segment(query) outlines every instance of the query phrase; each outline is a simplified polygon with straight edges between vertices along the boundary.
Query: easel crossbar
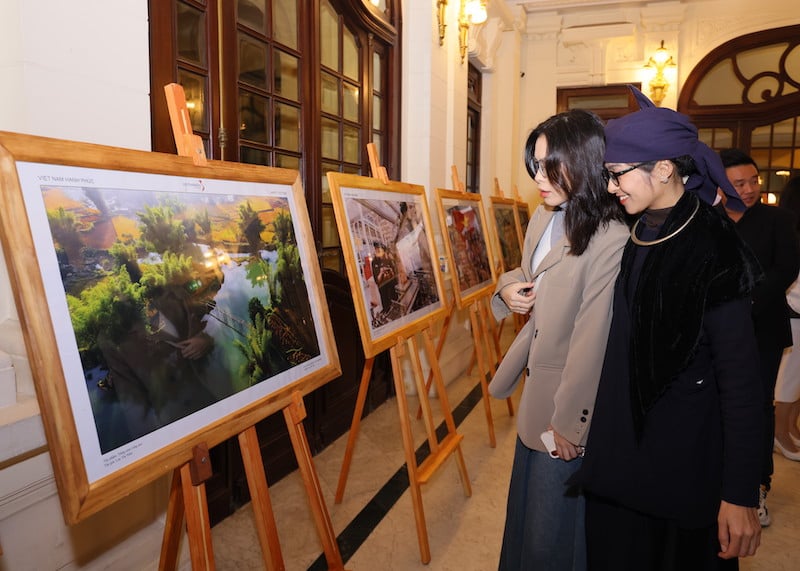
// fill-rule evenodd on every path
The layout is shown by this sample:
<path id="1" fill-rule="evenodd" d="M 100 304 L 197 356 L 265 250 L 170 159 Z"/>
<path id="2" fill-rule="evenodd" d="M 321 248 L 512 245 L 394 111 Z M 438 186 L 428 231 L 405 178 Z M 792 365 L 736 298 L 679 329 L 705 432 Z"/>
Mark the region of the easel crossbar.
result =
<path id="1" fill-rule="evenodd" d="M 433 475 L 450 455 L 455 451 L 463 439 L 463 435 L 458 433 L 449 433 L 439 444 L 439 448 L 436 453 L 431 454 L 419 465 L 419 469 L 417 475 L 417 479 L 420 484 L 426 484 Z"/>

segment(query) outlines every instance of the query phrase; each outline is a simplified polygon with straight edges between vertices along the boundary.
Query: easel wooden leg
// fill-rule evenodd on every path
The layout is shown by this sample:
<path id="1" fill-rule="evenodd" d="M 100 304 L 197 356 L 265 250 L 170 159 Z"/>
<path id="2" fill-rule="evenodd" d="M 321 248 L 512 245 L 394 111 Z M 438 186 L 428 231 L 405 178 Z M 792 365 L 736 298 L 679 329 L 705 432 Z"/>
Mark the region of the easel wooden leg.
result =
<path id="1" fill-rule="evenodd" d="M 472 304 L 470 308 L 470 319 L 474 343 L 474 347 L 478 363 L 478 371 L 489 433 L 490 447 L 496 447 L 496 440 L 493 422 L 490 397 L 486 377 L 487 368 L 483 358 L 483 336 L 480 328 L 478 316 L 479 310 L 476 304 Z"/>
<path id="2" fill-rule="evenodd" d="M 255 427 L 252 426 L 239 434 L 238 438 L 249 489 L 250 493 L 257 533 L 261 547 L 265 568 L 269 571 L 283 571 L 285 567 L 283 560 L 263 463 Z"/>
<path id="3" fill-rule="evenodd" d="M 390 349 L 390 354 L 397 399 L 400 423 L 409 481 L 409 485 L 415 517 L 416 527 L 422 563 L 428 564 L 431 558 L 424 512 L 422 502 L 420 485 L 417 475 L 417 468 L 413 436 L 408 417 L 409 412 L 408 405 L 400 360 L 403 354 L 403 339 Z"/>
<path id="4" fill-rule="evenodd" d="M 441 355 L 448 331 L 450 322 L 453 315 L 454 307 L 454 303 L 450 303 L 448 312 L 443 322 L 442 329 L 438 339 L 435 351 L 436 358 L 438 359 Z M 428 393 L 432 384 L 433 376 L 433 368 L 431 368 L 425 384 L 425 392 Z M 417 410 L 416 418 L 420 419 L 422 415 L 422 410 L 421 405 Z"/>
<path id="5" fill-rule="evenodd" d="M 329 570 L 339 571 L 344 569 L 342 560 L 331 521 L 325 505 L 323 494 L 313 465 L 312 456 L 302 422 L 306 415 L 301 393 L 297 392 L 293 394 L 293 402 L 283 410 L 285 420 L 311 506 L 312 512 L 328 565 Z"/>
<path id="6" fill-rule="evenodd" d="M 482 318 L 483 330 L 487 340 L 487 344 L 490 344 L 494 349 L 495 359 L 490 359 L 492 362 L 492 374 L 496 373 L 497 368 L 502 360 L 503 356 L 499 340 L 499 333 L 497 330 L 490 306 L 490 301 L 488 297 L 484 297 L 481 304 L 479 300 L 481 310 L 479 314 Z M 514 406 L 511 397 L 506 399 L 509 416 L 514 416 Z M 487 354 L 491 354 L 490 350 Z"/>
<path id="7" fill-rule="evenodd" d="M 495 358 L 493 361 L 495 371 L 503 357 L 503 354 L 499 339 L 500 335 L 491 311 L 489 297 L 484 297 L 480 306 L 481 310 L 481 314 L 486 325 L 489 334 L 489 338 L 492 342 Z"/>
<path id="8" fill-rule="evenodd" d="M 473 345 L 473 349 L 471 354 L 469 363 L 467 367 L 466 372 L 467 375 L 471 375 L 474 367 L 476 363 L 476 349 Z"/>
<path id="9" fill-rule="evenodd" d="M 211 468 L 208 462 L 208 449 L 204 446 L 195 448 L 195 460 L 182 466 L 174 471 L 170 494 L 159 566 L 160 570 L 174 570 L 177 564 L 182 527 L 185 514 L 192 569 L 196 571 L 201 570 L 213 571 L 215 567 L 205 486 L 204 481 L 211 475 Z M 202 455 L 202 465 L 199 464 L 200 459 L 198 455 Z"/>
<path id="10" fill-rule="evenodd" d="M 178 560 L 180 543 L 184 518 L 184 512 L 183 497 L 181 487 L 181 480 L 180 469 L 174 469 L 173 474 L 169 497 L 159 565 L 159 571 L 172 571 L 176 569 Z"/>
<path id="11" fill-rule="evenodd" d="M 180 468 L 181 474 L 181 485 L 186 517 L 187 531 L 193 570 L 214 570 L 215 566 L 211 538 L 210 523 L 204 482 L 194 485 L 190 474 L 191 464 L 186 464 Z"/>
<path id="12" fill-rule="evenodd" d="M 374 356 L 366 359 L 362 373 L 357 399 L 349 433 L 345 453 L 336 491 L 334 502 L 337 504 L 341 503 L 345 489 L 356 441 L 359 431 L 370 380 L 374 363 Z"/>

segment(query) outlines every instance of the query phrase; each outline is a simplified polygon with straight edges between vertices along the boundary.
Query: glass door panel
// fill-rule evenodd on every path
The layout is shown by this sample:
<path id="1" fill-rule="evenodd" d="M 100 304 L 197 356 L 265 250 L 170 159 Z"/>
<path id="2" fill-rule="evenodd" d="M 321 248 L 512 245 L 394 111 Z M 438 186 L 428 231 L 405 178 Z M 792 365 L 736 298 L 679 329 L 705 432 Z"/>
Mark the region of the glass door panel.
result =
<path id="1" fill-rule="evenodd" d="M 178 73 L 178 83 L 183 87 L 192 130 L 198 132 L 208 133 L 209 130 L 208 119 L 206 111 L 207 89 L 205 77 L 179 68 Z"/>
<path id="2" fill-rule="evenodd" d="M 343 68 L 342 70 L 345 76 L 351 79 L 359 80 L 359 53 L 355 36 L 346 29 L 343 31 Z"/>
<path id="3" fill-rule="evenodd" d="M 373 107 L 372 111 L 373 129 L 376 130 L 380 130 L 382 127 L 382 98 L 378 95 L 373 95 L 373 99 L 372 103 Z"/>
<path id="4" fill-rule="evenodd" d="M 240 162 L 244 163 L 271 166 L 270 157 L 270 153 L 262 149 L 253 148 L 245 145 L 240 145 Z"/>
<path id="5" fill-rule="evenodd" d="M 275 166 L 285 168 L 296 170 L 300 170 L 300 158 L 296 156 L 286 155 L 280 153 L 276 153 L 276 161 Z"/>
<path id="6" fill-rule="evenodd" d="M 275 48 L 274 53 L 274 93 L 284 98 L 294 101 L 299 101 L 299 62 L 298 58 Z"/>
<path id="7" fill-rule="evenodd" d="M 335 70 L 339 68 L 339 18 L 336 12 L 327 0 L 323 0 L 320 4 L 320 49 L 321 63 L 322 65 Z"/>
<path id="8" fill-rule="evenodd" d="M 266 0 L 237 0 L 237 14 L 238 22 L 266 37 L 267 33 L 267 11 Z"/>
<path id="9" fill-rule="evenodd" d="M 340 159 L 339 150 L 339 123 L 331 119 L 322 119 L 321 124 L 321 135 L 322 143 L 321 148 L 323 157 L 336 160 Z"/>
<path id="10" fill-rule="evenodd" d="M 202 67 L 206 67 L 207 57 L 206 34 L 206 18 L 204 13 L 193 7 L 183 3 L 177 3 L 177 50 L 179 58 Z"/>
<path id="11" fill-rule="evenodd" d="M 251 38 L 248 35 L 239 33 L 239 81 L 264 90 L 268 90 L 267 79 L 268 75 L 267 56 L 267 47 L 265 43 Z"/>
<path id="12" fill-rule="evenodd" d="M 299 108 L 281 103 L 275 103 L 275 146 L 280 148 L 300 152 L 300 119 Z"/>
<path id="13" fill-rule="evenodd" d="M 250 93 L 242 92 L 239 97 L 240 135 L 240 139 L 269 144 L 269 125 L 268 121 L 269 113 L 269 99 Z"/>
<path id="14" fill-rule="evenodd" d="M 343 103 L 343 118 L 350 121 L 358 122 L 360 117 L 359 92 L 358 86 L 345 83 L 344 86 Z"/>
<path id="15" fill-rule="evenodd" d="M 343 160 L 352 163 L 360 163 L 360 127 L 357 126 L 343 125 L 343 147 L 344 153 Z"/>
<path id="16" fill-rule="evenodd" d="M 295 0 L 273 0 L 273 23 L 274 21 L 273 36 L 274 40 L 279 43 L 294 50 L 298 49 L 298 2 Z"/>
<path id="17" fill-rule="evenodd" d="M 339 80 L 334 76 L 328 73 L 323 72 L 321 75 L 321 103 L 322 111 L 328 113 L 338 115 L 339 111 Z"/>

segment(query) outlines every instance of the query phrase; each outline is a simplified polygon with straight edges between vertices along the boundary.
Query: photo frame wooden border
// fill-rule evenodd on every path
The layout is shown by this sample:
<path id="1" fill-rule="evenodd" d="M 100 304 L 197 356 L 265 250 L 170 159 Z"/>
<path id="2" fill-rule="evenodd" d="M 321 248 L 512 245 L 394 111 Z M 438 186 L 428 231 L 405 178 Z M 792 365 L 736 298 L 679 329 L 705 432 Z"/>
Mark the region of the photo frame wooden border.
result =
<path id="1" fill-rule="evenodd" d="M 341 370 L 329 317 L 301 182 L 297 171 L 209 160 L 208 166 L 195 166 L 190 158 L 4 132 L 0 132 L 0 235 L 28 354 L 65 521 L 74 524 L 119 500 L 159 477 L 191 461 L 193 447 L 204 444 L 210 448 L 251 427 L 257 422 L 289 405 L 298 393 L 306 394 L 340 375 Z M 59 344 L 56 329 L 52 316 L 52 300 L 43 281 L 43 269 L 35 235 L 45 232 L 55 250 L 46 219 L 43 227 L 33 227 L 25 192 L 42 195 L 35 185 L 23 187 L 20 171 L 37 172 L 38 167 L 48 172 L 75 169 L 108 174 L 110 178 L 127 175 L 137 180 L 164 177 L 198 187 L 223 185 L 227 188 L 259 189 L 271 185 L 283 190 L 291 205 L 291 218 L 319 347 L 319 356 L 298 369 L 292 369 L 292 377 L 284 386 L 273 388 L 264 381 L 238 392 L 236 403 L 228 403 L 225 399 L 208 407 L 207 420 L 188 432 L 167 431 L 152 452 L 134 458 L 96 479 L 88 475 L 87 464 L 98 459 L 87 457 L 77 426 L 86 420 L 76 415 Z"/>
<path id="2" fill-rule="evenodd" d="M 444 289 L 433 239 L 433 231 L 425 191 L 422 186 L 392 181 L 385 183 L 377 179 L 332 171 L 327 173 L 335 215 L 349 281 L 354 301 L 365 357 L 370 358 L 397 344 L 398 337 L 405 337 L 415 334 L 429 325 L 432 321 L 443 317 L 446 310 Z M 428 293 L 427 297 L 436 300 L 411 312 L 375 326 L 374 290 L 369 282 L 373 266 L 371 260 L 365 276 L 366 257 L 356 245 L 356 238 L 351 230 L 354 221 L 348 213 L 348 206 L 357 201 L 370 201 L 402 204 L 413 203 L 419 210 L 420 233 L 426 235 L 421 245 L 427 248 L 430 275 L 424 288 Z M 359 235 L 361 249 L 369 253 L 373 250 L 368 238 Z M 379 315 L 386 315 L 382 308 Z M 384 240 L 378 235 L 376 241 Z M 385 305 L 381 298 L 381 308 Z M 395 287 L 388 283 L 386 287 Z"/>
<path id="3" fill-rule="evenodd" d="M 521 262 L 521 258 L 524 241 L 524 235 L 520 225 L 519 214 L 517 208 L 517 201 L 513 199 L 499 196 L 490 196 L 491 206 L 491 210 L 492 226 L 495 232 L 494 237 L 498 248 L 501 271 L 505 272 L 518 267 Z M 504 239 L 500 237 L 501 229 L 499 228 L 498 215 L 499 211 L 510 211 L 514 221 L 514 227 L 511 235 L 506 238 L 516 239 L 516 244 L 510 244 L 513 249 L 514 257 L 510 258 L 508 254 L 503 247 Z"/>
<path id="4" fill-rule="evenodd" d="M 468 305 L 474 300 L 494 290 L 496 282 L 495 267 L 491 250 L 487 221 L 483 207 L 481 195 L 437 188 L 437 209 L 448 261 L 452 278 L 453 289 L 457 307 L 462 308 Z M 457 206 L 472 209 L 477 215 L 477 220 L 480 227 L 480 233 L 483 248 L 481 252 L 468 252 L 464 253 L 471 259 L 464 260 L 457 257 L 450 230 L 452 225 L 449 221 L 448 209 Z M 462 283 L 462 269 L 466 263 L 473 267 L 479 267 L 485 264 L 485 270 L 488 274 L 487 278 L 474 284 Z M 477 255 L 478 259 L 472 259 L 470 255 Z"/>

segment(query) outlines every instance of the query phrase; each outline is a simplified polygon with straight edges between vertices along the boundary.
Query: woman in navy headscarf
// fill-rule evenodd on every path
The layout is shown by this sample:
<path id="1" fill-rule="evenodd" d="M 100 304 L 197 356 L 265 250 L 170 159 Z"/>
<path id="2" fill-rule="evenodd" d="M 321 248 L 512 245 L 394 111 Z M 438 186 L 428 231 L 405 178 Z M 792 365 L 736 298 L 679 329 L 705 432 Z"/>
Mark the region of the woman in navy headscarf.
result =
<path id="1" fill-rule="evenodd" d="M 596 403 L 595 414 L 581 470 L 573 479 L 587 489 L 587 536 L 589 569 L 624 571 L 711 569 L 737 569 L 737 557 L 753 555 L 760 542 L 760 525 L 756 514 L 760 473 L 761 390 L 749 295 L 761 272 L 754 257 L 738 237 L 733 224 L 714 207 L 719 189 L 727 196 L 728 206 L 742 205 L 716 154 L 698 139 L 697 131 L 685 115 L 655 105 L 634 89 L 642 109 L 607 124 L 604 172 L 608 187 L 629 214 L 636 216 L 615 288 L 612 323 Z"/>

